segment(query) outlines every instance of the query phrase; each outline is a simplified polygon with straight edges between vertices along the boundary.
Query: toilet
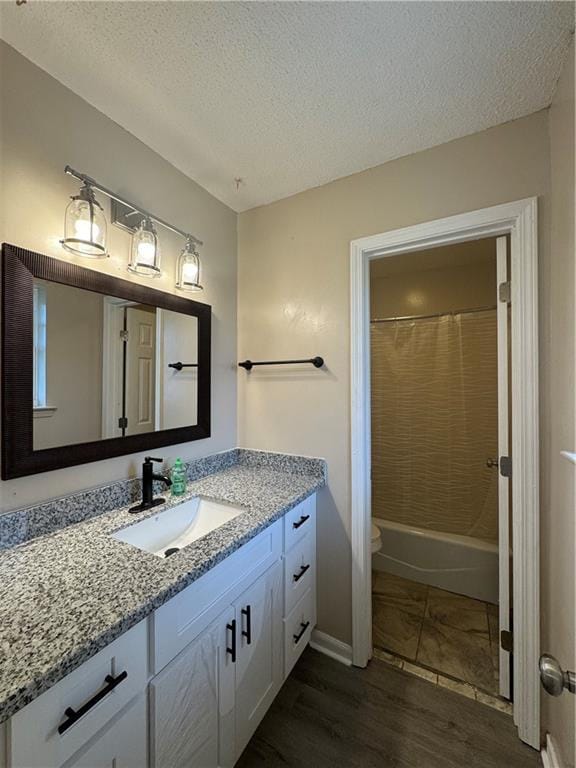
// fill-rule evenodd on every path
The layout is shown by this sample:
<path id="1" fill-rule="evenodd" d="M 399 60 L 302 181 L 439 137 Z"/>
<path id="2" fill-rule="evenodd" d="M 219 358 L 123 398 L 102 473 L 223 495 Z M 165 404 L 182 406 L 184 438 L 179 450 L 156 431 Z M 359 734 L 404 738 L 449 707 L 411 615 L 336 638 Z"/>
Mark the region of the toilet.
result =
<path id="1" fill-rule="evenodd" d="M 371 529 L 371 552 L 374 553 L 380 551 L 382 545 L 381 532 L 380 528 L 372 522 Z"/>

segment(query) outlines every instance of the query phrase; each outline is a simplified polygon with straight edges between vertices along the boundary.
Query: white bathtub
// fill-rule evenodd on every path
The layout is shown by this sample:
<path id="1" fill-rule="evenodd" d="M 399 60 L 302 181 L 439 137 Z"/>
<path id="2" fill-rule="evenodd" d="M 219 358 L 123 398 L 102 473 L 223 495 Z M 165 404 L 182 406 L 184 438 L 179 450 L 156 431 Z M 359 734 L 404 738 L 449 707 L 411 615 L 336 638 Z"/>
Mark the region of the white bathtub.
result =
<path id="1" fill-rule="evenodd" d="M 371 521 L 381 529 L 382 549 L 373 555 L 373 568 L 415 581 L 495 604 L 498 604 L 498 544 L 471 537 L 431 531 L 375 518 Z"/>

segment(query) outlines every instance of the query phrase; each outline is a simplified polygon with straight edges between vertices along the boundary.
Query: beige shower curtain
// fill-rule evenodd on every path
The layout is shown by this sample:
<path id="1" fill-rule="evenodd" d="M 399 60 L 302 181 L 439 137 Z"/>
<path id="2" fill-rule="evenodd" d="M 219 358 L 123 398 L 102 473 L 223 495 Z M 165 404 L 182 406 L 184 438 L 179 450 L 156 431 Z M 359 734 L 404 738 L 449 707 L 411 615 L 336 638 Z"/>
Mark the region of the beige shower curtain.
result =
<path id="1" fill-rule="evenodd" d="M 498 536 L 497 470 L 486 466 L 487 459 L 497 457 L 497 330 L 495 309 L 423 319 L 376 322 L 371 323 L 372 410 L 372 516 L 422 528 L 472 536 L 496 541 Z"/>

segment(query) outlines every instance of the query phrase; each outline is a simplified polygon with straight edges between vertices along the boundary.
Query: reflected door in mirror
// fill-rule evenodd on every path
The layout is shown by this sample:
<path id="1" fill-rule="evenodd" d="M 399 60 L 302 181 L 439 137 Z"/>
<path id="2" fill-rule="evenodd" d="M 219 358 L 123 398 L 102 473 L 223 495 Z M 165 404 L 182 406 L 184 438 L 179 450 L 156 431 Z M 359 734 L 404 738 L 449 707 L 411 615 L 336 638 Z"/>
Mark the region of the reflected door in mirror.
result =
<path id="1" fill-rule="evenodd" d="M 33 443 L 36 450 L 117 437 L 124 437 L 197 424 L 198 367 L 183 368 L 180 372 L 168 366 L 170 362 L 181 361 L 196 364 L 198 352 L 198 322 L 197 317 L 49 281 L 34 279 L 34 358 Z"/>

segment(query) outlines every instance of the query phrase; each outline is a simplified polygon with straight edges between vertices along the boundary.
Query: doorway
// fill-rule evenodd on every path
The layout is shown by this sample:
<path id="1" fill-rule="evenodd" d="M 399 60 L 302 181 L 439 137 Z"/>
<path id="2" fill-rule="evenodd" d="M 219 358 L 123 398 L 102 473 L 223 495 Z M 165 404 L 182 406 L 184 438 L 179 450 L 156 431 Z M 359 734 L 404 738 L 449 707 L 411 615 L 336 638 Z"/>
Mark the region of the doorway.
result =
<path id="1" fill-rule="evenodd" d="M 510 246 L 511 416 L 511 443 L 507 474 L 511 474 L 513 505 L 511 512 L 512 523 L 514 631 L 508 639 L 512 648 L 514 719 L 521 739 L 535 748 L 539 748 L 539 692 L 538 669 L 539 643 L 539 593 L 538 542 L 539 538 L 538 457 L 538 372 L 536 199 L 527 199 L 353 241 L 351 245 L 351 352 L 352 364 L 351 473 L 353 577 L 353 664 L 364 667 L 372 655 L 371 500 L 370 326 L 369 301 L 370 261 L 458 243 L 493 237 L 509 237 Z"/>
<path id="2" fill-rule="evenodd" d="M 107 438 L 147 433 L 157 430 L 157 380 L 159 350 L 157 329 L 160 310 L 155 307 L 107 296 L 103 300 L 103 383 L 102 436 Z"/>
<path id="3" fill-rule="evenodd" d="M 371 459 L 372 497 L 372 635 L 375 655 L 443 686 L 502 709 L 510 696 L 509 653 L 500 658 L 499 602 L 508 628 L 510 611 L 507 564 L 501 577 L 504 599 L 500 602 L 499 527 L 508 553 L 508 479 L 499 477 L 499 457 L 507 452 L 508 406 L 499 411 L 499 375 L 507 379 L 508 355 L 503 356 L 499 371 L 499 335 L 506 345 L 508 312 L 498 313 L 498 272 L 507 273 L 507 239 L 492 237 L 374 260 L 370 265 Z M 499 483 L 505 482 L 506 500 L 499 511 Z"/>

